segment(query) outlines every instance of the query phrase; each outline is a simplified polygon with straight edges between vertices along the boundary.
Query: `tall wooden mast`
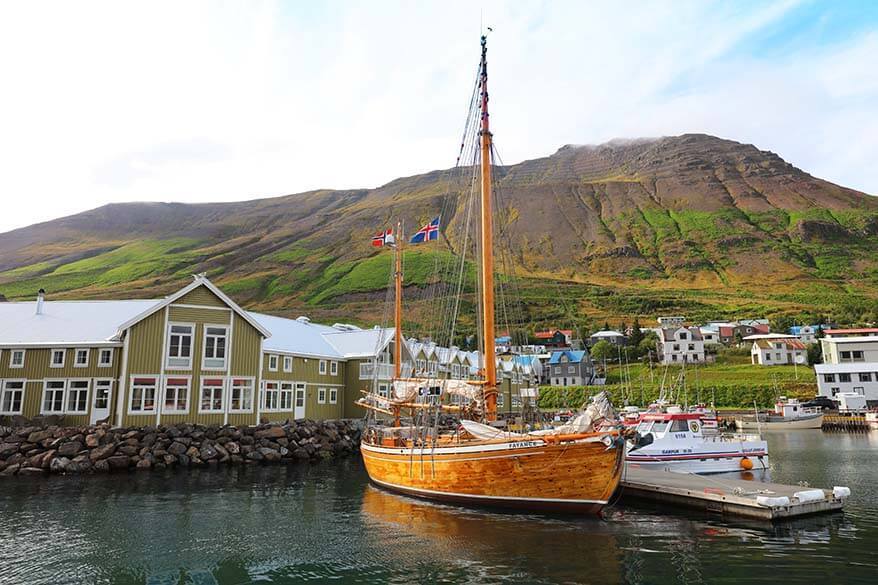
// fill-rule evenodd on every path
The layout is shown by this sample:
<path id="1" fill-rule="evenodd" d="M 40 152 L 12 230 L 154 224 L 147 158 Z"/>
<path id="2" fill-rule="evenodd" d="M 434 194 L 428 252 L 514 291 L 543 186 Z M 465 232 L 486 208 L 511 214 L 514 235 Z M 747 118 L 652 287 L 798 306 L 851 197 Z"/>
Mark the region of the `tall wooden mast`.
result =
<path id="1" fill-rule="evenodd" d="M 491 164 L 492 137 L 489 125 L 487 77 L 487 55 L 486 36 L 482 35 L 481 40 L 481 64 L 480 68 L 481 114 L 480 148 L 481 154 L 481 261 L 483 340 L 483 351 L 485 362 L 485 415 L 488 421 L 496 420 L 497 400 L 496 390 L 497 386 L 495 347 L 495 317 L 493 267 L 492 187 Z"/>
<path id="2" fill-rule="evenodd" d="M 394 379 L 399 379 L 401 376 L 402 354 L 402 281 L 403 277 L 402 270 L 402 251 L 403 239 L 401 231 L 401 221 L 397 221 L 396 235 L 394 239 L 395 243 L 395 297 L 394 320 L 395 333 L 394 344 Z"/>

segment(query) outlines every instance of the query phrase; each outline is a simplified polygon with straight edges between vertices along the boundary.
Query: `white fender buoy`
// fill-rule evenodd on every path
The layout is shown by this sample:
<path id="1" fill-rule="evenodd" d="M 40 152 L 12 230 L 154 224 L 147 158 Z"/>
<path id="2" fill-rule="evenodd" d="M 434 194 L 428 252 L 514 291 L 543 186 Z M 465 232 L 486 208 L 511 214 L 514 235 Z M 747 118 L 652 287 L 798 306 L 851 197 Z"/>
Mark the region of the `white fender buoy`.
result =
<path id="1" fill-rule="evenodd" d="M 822 489 L 812 489 L 810 490 L 805 490 L 796 492 L 792 495 L 796 498 L 802 503 L 825 500 L 825 495 Z"/>
<path id="2" fill-rule="evenodd" d="M 851 491 L 849 487 L 839 486 L 833 486 L 833 496 L 837 499 L 841 499 L 849 497 L 851 495 Z"/>

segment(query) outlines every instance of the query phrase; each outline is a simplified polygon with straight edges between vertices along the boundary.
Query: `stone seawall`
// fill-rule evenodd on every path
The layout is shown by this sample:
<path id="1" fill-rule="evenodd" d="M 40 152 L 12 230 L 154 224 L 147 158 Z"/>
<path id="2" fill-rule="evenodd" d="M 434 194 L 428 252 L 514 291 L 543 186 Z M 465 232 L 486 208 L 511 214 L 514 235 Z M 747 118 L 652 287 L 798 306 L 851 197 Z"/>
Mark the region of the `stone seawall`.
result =
<path id="1" fill-rule="evenodd" d="M 51 426 L 0 427 L 0 476 L 53 473 L 88 473 L 118 470 L 239 464 L 279 464 L 315 461 L 348 455 L 358 450 L 360 437 L 359 421 L 322 421 L 299 420 L 281 425 L 262 425 L 254 427 L 210 426 L 190 424 L 117 428 L 104 425 L 81 427 Z"/>

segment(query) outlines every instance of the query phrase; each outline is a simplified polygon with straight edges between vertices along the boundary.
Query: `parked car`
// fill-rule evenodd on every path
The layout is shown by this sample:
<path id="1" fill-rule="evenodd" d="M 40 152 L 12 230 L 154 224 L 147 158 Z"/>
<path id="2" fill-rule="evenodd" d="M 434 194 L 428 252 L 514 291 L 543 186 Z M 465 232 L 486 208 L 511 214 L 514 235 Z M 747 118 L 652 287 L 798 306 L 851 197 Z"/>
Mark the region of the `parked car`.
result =
<path id="1" fill-rule="evenodd" d="M 803 407 L 812 407 L 816 408 L 818 407 L 824 410 L 835 410 L 839 408 L 837 402 L 828 397 L 824 396 L 816 396 L 816 397 L 802 404 Z"/>

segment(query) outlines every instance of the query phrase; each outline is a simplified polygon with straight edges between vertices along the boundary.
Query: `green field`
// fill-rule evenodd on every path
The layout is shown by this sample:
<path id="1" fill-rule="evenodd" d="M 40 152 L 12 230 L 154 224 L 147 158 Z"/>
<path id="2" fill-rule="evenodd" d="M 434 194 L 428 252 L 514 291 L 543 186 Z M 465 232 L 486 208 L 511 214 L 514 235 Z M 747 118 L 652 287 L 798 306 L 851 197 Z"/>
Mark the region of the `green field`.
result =
<path id="1" fill-rule="evenodd" d="M 658 398 L 663 386 L 670 401 L 683 404 L 707 403 L 722 408 L 753 408 L 754 400 L 760 408 L 771 406 L 779 395 L 804 399 L 816 395 L 816 382 L 813 369 L 808 366 L 759 366 L 744 362 L 745 356 L 721 356 L 716 363 L 686 368 L 684 377 L 680 366 L 670 366 L 633 364 L 624 369 L 616 365 L 608 367 L 607 385 L 600 387 L 578 387 L 565 389 L 546 387 L 541 388 L 540 407 L 545 409 L 572 408 L 580 406 L 590 396 L 602 390 L 610 392 L 616 407 L 626 404 L 645 406 Z M 631 382 L 623 384 L 623 378 Z"/>

